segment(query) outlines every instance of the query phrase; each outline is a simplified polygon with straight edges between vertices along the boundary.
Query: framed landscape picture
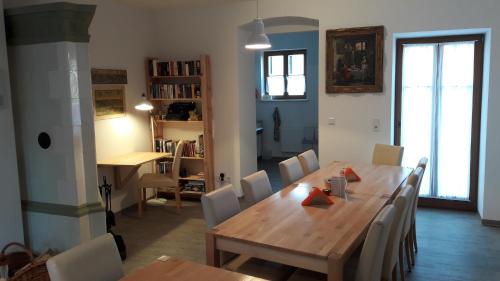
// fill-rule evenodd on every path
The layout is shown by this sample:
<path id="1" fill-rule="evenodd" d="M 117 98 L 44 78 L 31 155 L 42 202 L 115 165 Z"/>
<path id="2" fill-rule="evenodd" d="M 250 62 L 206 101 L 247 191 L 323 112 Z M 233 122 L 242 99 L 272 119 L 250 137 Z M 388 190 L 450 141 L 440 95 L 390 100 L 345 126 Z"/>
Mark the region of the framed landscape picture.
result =
<path id="1" fill-rule="evenodd" d="M 351 93 L 382 92 L 383 76 L 383 46 L 384 26 L 374 26 L 372 27 L 346 28 L 346 29 L 327 30 L 326 35 L 326 93 Z"/>
<path id="2" fill-rule="evenodd" d="M 94 105 L 95 119 L 98 120 L 121 117 L 125 116 L 125 89 L 124 85 L 93 85 L 93 93 Z"/>

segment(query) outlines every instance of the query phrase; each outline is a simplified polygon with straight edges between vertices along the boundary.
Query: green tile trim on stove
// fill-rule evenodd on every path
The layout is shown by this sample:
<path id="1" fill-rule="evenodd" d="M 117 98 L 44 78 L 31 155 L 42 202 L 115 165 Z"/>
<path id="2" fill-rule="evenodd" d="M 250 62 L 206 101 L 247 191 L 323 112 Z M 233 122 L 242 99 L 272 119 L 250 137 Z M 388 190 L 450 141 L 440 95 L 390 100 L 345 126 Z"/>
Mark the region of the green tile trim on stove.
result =
<path id="1" fill-rule="evenodd" d="M 96 5 L 86 5 L 63 2 L 56 2 L 47 4 L 19 7 L 5 10 L 5 24 L 7 41 L 8 45 L 23 45 L 45 43 L 69 41 L 70 42 L 89 42 L 90 37 L 88 30 L 96 9 Z"/>
<path id="2" fill-rule="evenodd" d="M 22 207 L 23 211 L 48 214 L 55 215 L 71 217 L 81 217 L 93 213 L 100 212 L 104 212 L 104 208 L 100 202 L 84 204 L 79 206 L 49 203 L 24 200 L 22 202 Z"/>

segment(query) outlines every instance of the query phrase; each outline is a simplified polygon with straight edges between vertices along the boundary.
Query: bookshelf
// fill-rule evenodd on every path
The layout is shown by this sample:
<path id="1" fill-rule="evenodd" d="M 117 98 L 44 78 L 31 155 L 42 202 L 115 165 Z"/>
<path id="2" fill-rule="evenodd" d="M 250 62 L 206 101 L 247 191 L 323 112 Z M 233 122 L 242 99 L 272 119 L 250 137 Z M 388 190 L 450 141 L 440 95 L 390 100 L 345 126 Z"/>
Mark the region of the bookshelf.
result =
<path id="1" fill-rule="evenodd" d="M 157 58 L 146 58 L 147 98 L 155 105 L 150 117 L 151 121 L 151 130 L 153 151 L 162 152 L 175 152 L 175 142 L 181 139 L 191 142 L 184 149 L 181 159 L 181 173 L 179 178 L 181 186 L 181 197 L 198 197 L 205 192 L 209 192 L 214 189 L 212 111 L 211 101 L 210 59 L 208 55 L 202 55 L 195 59 L 187 60 L 165 60 Z M 171 169 L 171 162 L 174 156 L 169 156 L 155 162 L 156 172 L 165 173 Z M 186 111 L 190 113 L 186 116 Z"/>

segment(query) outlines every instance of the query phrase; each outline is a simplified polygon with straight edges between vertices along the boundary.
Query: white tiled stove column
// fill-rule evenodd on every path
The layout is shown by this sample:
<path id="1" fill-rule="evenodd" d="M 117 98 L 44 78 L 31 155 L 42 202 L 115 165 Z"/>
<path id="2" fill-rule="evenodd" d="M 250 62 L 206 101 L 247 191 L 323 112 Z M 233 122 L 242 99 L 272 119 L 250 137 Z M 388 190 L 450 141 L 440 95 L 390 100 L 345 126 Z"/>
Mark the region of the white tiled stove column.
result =
<path id="1" fill-rule="evenodd" d="M 37 251 L 43 251 L 48 248 L 61 251 L 79 244 L 105 232 L 105 220 L 102 205 L 98 191 L 90 71 L 88 52 L 88 26 L 93 15 L 95 6 L 60 3 L 54 3 L 6 10 L 7 32 L 16 135 L 18 149 L 22 199 L 27 242 Z M 39 140 L 42 133 L 49 134 L 50 145 L 45 149 Z"/>

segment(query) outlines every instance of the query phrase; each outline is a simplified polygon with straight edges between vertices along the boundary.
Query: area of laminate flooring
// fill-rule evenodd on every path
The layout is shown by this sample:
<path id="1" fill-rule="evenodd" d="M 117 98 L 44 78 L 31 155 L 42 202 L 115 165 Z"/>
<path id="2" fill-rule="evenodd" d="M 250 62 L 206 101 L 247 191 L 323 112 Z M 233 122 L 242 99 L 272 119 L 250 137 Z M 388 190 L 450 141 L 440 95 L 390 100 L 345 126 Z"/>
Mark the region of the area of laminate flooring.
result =
<path id="1" fill-rule="evenodd" d="M 407 273 L 406 280 L 413 281 L 447 280 L 454 281 L 477 281 L 500 280 L 500 228 L 482 226 L 478 215 L 474 213 L 428 209 L 419 209 L 417 213 L 417 234 L 419 246 L 419 251 L 416 257 L 416 264 L 411 273 Z M 124 264 L 126 272 L 130 272 L 151 262 L 161 255 L 175 256 L 201 263 L 205 263 L 205 256 L 204 235 L 206 227 L 200 202 L 192 201 L 184 201 L 181 214 L 176 214 L 172 199 L 166 207 L 148 207 L 141 219 L 137 217 L 135 207 L 125 210 L 117 216 L 117 226 L 114 232 L 123 235 L 127 246 L 128 258 Z M 279 184 L 274 176 L 273 189 Z"/>

